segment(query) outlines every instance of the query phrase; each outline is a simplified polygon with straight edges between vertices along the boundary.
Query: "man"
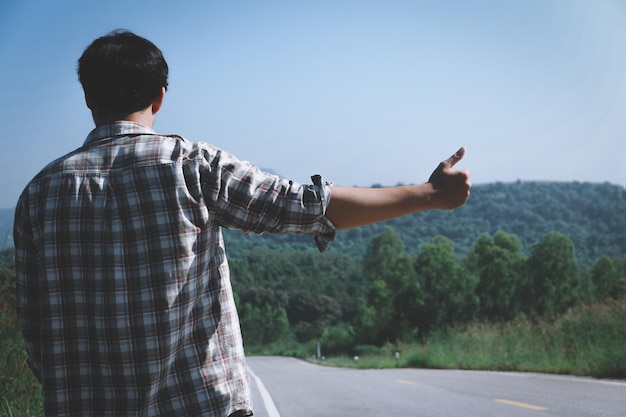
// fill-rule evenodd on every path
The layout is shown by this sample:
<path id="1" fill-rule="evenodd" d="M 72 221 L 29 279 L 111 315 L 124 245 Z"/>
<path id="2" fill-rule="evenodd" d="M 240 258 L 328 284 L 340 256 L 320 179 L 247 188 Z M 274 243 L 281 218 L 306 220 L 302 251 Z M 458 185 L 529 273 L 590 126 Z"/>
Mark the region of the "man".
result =
<path id="1" fill-rule="evenodd" d="M 469 198 L 469 173 L 451 169 L 463 156 L 464 148 L 440 164 L 426 184 L 377 189 L 332 186 L 314 175 L 312 185 L 303 185 L 261 172 L 251 163 L 240 161 L 225 151 L 202 142 L 191 142 L 177 135 L 159 135 L 151 129 L 167 88 L 168 66 L 159 49 L 149 41 L 126 31 L 116 31 L 94 41 L 79 59 L 78 74 L 96 126 L 81 147 L 49 164 L 27 185 L 17 205 L 15 223 L 17 306 L 20 326 L 27 344 L 30 366 L 42 385 L 46 415 L 70 416 L 252 416 L 249 381 L 221 231 L 225 227 L 256 233 L 299 233 L 312 235 L 321 251 L 334 239 L 336 230 L 364 225 L 427 209 L 451 209 L 461 205 Z"/>

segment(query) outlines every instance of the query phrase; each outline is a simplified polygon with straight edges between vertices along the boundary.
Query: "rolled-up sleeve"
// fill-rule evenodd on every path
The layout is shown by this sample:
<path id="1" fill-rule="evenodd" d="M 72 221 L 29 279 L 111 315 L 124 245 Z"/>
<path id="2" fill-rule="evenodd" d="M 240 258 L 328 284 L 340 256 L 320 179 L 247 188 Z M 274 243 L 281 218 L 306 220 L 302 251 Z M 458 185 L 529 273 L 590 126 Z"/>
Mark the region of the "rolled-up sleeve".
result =
<path id="1" fill-rule="evenodd" d="M 208 147 L 201 152 L 202 158 L 201 164 L 202 192 L 209 209 L 214 212 L 216 222 L 225 228 L 241 230 L 246 233 L 272 233 L 276 234 L 295 233 L 313 236 L 319 250 L 324 251 L 334 239 L 336 234 L 335 226 L 326 216 L 326 210 L 331 197 L 332 184 L 323 181 L 319 175 L 313 175 L 311 184 L 302 184 L 262 171 L 250 162 L 239 160 L 229 153 L 222 150 Z"/>

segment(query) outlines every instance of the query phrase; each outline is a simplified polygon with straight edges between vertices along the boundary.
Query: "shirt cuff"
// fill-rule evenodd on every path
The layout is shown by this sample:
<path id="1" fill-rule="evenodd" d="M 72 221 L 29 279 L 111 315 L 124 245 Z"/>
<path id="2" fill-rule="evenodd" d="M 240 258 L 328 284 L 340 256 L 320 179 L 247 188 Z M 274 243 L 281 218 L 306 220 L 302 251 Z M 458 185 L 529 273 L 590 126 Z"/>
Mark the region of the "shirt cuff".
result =
<path id="1" fill-rule="evenodd" d="M 328 248 L 335 238 L 336 234 L 336 228 L 334 225 L 326 215 L 326 211 L 331 197 L 331 188 L 333 184 L 330 182 L 323 182 L 321 175 L 316 174 L 311 177 L 313 184 L 311 187 L 313 191 L 319 194 L 323 209 L 323 215 L 319 220 L 319 227 L 315 236 L 314 235 L 314 240 L 319 251 L 323 252 Z"/>

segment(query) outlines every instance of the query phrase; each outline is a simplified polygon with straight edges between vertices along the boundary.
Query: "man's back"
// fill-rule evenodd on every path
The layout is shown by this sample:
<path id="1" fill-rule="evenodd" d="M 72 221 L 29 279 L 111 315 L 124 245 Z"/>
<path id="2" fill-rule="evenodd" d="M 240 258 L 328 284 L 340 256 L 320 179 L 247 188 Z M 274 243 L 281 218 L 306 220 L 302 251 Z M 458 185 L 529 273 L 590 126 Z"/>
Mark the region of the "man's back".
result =
<path id="1" fill-rule="evenodd" d="M 245 366 L 239 329 L 220 232 L 202 194 L 201 173 L 197 146 L 179 138 L 159 136 L 140 126 L 125 122 L 94 131 L 83 148 L 49 165 L 29 186 L 18 209 L 16 227 L 20 230 L 32 230 L 32 240 L 19 244 L 17 257 L 18 270 L 27 270 L 28 274 L 21 274 L 20 286 L 29 296 L 19 297 L 19 308 L 31 319 L 23 321 L 34 354 L 32 366 L 42 381 L 47 411 L 54 415 L 67 408 L 81 414 L 118 415 L 203 415 L 211 410 L 224 415 L 227 410 L 249 408 Z"/>

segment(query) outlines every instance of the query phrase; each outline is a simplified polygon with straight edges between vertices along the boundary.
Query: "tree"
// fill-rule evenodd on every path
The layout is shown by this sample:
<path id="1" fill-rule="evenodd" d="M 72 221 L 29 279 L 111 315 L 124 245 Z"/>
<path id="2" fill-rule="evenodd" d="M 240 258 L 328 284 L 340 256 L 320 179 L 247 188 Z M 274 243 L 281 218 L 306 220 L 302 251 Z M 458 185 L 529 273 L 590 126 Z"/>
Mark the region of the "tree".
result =
<path id="1" fill-rule="evenodd" d="M 396 341 L 413 333 L 417 323 L 417 313 L 420 302 L 420 290 L 416 280 L 411 256 L 406 252 L 403 244 L 398 234 L 390 228 L 386 228 L 383 232 L 372 239 L 368 247 L 364 259 L 364 273 L 368 286 L 366 292 L 366 305 L 360 308 L 357 318 L 357 326 L 360 341 L 370 343 L 383 343 L 387 341 Z"/>
<path id="2" fill-rule="evenodd" d="M 251 345 L 261 345 L 282 340 L 288 337 L 289 333 L 289 324 L 285 308 L 268 306 L 260 307 L 245 303 L 240 311 L 240 324 L 245 343 Z"/>
<path id="3" fill-rule="evenodd" d="M 521 253 L 521 244 L 516 236 L 499 231 L 491 238 L 487 233 L 479 237 L 468 254 L 468 267 L 480 278 L 475 291 L 480 301 L 479 313 L 481 317 L 493 321 L 507 321 L 516 317 L 521 312 L 521 305 L 519 296 L 525 272 L 526 259 Z"/>
<path id="4" fill-rule="evenodd" d="M 359 309 L 359 313 L 357 317 L 357 322 L 359 326 L 359 340 L 366 343 L 376 344 L 386 342 L 391 336 L 392 317 L 394 313 L 393 308 L 393 296 L 386 283 L 383 279 L 378 279 L 370 283 L 366 295 L 366 304 Z"/>
<path id="5" fill-rule="evenodd" d="M 422 327 L 427 331 L 445 328 L 457 324 L 466 323 L 474 319 L 478 306 L 478 299 L 475 294 L 475 289 L 477 282 L 477 277 L 469 272 L 454 255 L 454 246 L 452 242 L 444 237 L 438 236 L 430 243 L 424 244 L 416 258 L 415 266 L 418 277 L 422 280 L 425 300 L 422 318 Z"/>
<path id="6" fill-rule="evenodd" d="M 554 318 L 576 304 L 579 298 L 580 275 L 572 241 L 565 235 L 555 232 L 548 232 L 540 242 L 534 245 L 527 263 L 528 267 L 528 278 L 523 294 L 523 300 L 529 313 L 546 318 Z"/>
<path id="7" fill-rule="evenodd" d="M 609 298 L 618 299 L 626 294 L 626 261 L 618 258 L 610 258 L 604 255 L 598 261 L 591 270 L 591 280 L 593 284 L 595 299 L 601 301 Z"/>
<path id="8" fill-rule="evenodd" d="M 241 325 L 247 344 L 260 344 L 276 338 L 266 335 L 276 333 L 267 321 L 278 320 L 284 320 L 297 340 L 304 342 L 313 339 L 318 340 L 331 327 L 341 322 L 347 323 L 352 321 L 357 313 L 358 306 L 362 304 L 365 292 L 360 263 L 344 255 L 336 253 L 319 253 L 315 251 L 281 252 L 259 247 L 252 250 L 245 259 L 235 259 L 230 262 L 233 287 L 237 304 L 241 313 Z M 277 323 L 280 328 L 285 323 Z"/>

